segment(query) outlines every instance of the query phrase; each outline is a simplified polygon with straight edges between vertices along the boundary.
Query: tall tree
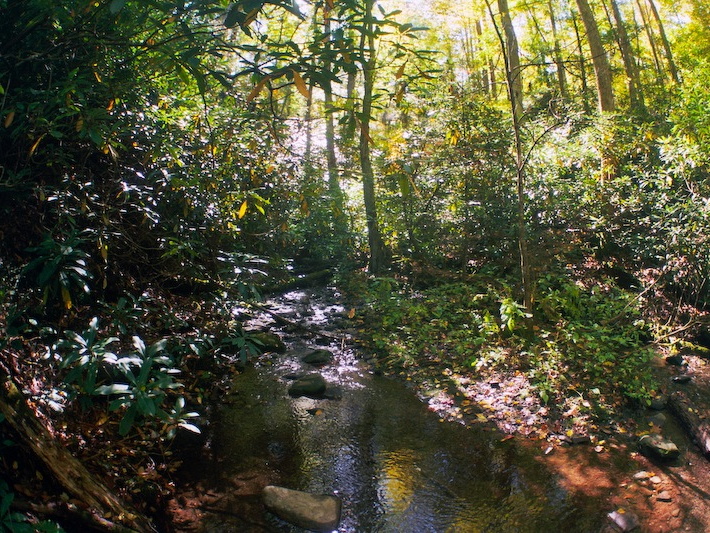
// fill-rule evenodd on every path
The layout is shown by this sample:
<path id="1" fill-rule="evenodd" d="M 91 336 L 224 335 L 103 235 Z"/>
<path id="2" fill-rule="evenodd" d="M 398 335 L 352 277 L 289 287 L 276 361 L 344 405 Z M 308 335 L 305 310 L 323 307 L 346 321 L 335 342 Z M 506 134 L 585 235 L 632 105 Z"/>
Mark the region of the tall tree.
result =
<path id="1" fill-rule="evenodd" d="M 560 96 L 565 100 L 568 96 L 566 70 L 562 55 L 559 36 L 558 37 L 557 24 L 557 18 L 552 0 L 548 0 L 548 9 L 553 40 L 554 58 Z"/>
<path id="2" fill-rule="evenodd" d="M 508 89 L 510 93 L 510 101 L 513 106 L 513 111 L 518 121 L 522 119 L 523 109 L 523 81 L 522 70 L 520 62 L 520 51 L 507 0 L 498 0 L 498 5 L 505 37 L 506 75 L 508 83 Z"/>
<path id="3" fill-rule="evenodd" d="M 668 64 L 671 77 L 676 84 L 680 84 L 680 78 L 677 67 L 674 60 L 672 50 L 668 39 L 660 16 L 656 6 L 653 0 L 647 0 L 649 6 L 659 31 L 663 48 Z"/>
<path id="4" fill-rule="evenodd" d="M 662 66 L 660 56 L 657 47 L 656 39 L 651 26 L 650 23 L 646 7 L 641 0 L 636 0 L 636 5 L 638 9 L 638 13 L 641 18 L 641 25 L 645 30 L 652 55 L 656 72 L 656 77 L 658 85 L 663 85 L 665 76 L 664 70 Z"/>
<path id="5" fill-rule="evenodd" d="M 632 108 L 644 108 L 644 96 L 638 68 L 624 20 L 616 0 L 609 0 L 616 33 L 617 42 L 621 53 L 628 84 L 630 101 Z"/>
<path id="6" fill-rule="evenodd" d="M 522 97 L 522 93 L 518 93 L 516 89 L 520 67 L 519 62 L 511 64 L 511 59 L 509 54 L 512 49 L 507 40 L 509 36 L 507 32 L 503 35 L 498 28 L 490 3 L 488 3 L 488 9 L 499 40 L 504 59 L 508 92 L 508 98 L 512 116 L 514 139 L 514 154 L 516 174 L 517 206 L 517 231 L 523 300 L 526 309 L 531 313 L 533 301 L 533 283 L 531 276 L 530 256 L 528 248 L 527 223 L 525 214 L 526 202 L 525 188 L 526 184 L 526 177 L 525 173 L 526 163 L 523 151 L 522 126 L 522 105 L 517 99 Z M 507 18 L 503 15 L 504 32 Z M 517 52 L 517 39 L 515 48 Z"/>
<path id="7" fill-rule="evenodd" d="M 336 150 L 335 125 L 335 112 L 333 104 L 333 92 L 331 79 L 327 76 L 323 85 L 326 128 L 325 134 L 326 146 L 326 157 L 328 180 L 328 188 L 331 201 L 334 228 L 336 232 L 343 234 L 346 228 L 346 223 L 343 192 L 340 183 Z M 332 68 L 331 56 L 332 52 L 332 31 L 331 10 L 326 2 L 323 9 L 325 44 L 323 67 L 324 72 L 330 72 Z"/>
<path id="8" fill-rule="evenodd" d="M 598 107 L 601 112 L 613 112 L 615 109 L 615 103 L 612 82 L 612 74 L 607 54 L 604 48 L 597 22 L 588 1 L 586 0 L 575 0 L 586 31 L 588 44 L 590 49 L 595 75 L 598 99 Z"/>
<path id="9" fill-rule="evenodd" d="M 371 154 L 371 138 L 370 128 L 372 117 L 375 75 L 377 63 L 374 15 L 374 0 L 364 0 L 359 50 L 360 62 L 363 75 L 363 92 L 360 116 L 359 150 L 368 238 L 370 253 L 369 264 L 370 272 L 374 274 L 381 273 L 386 267 L 386 251 L 380 230 L 377 210 L 374 173 Z"/>

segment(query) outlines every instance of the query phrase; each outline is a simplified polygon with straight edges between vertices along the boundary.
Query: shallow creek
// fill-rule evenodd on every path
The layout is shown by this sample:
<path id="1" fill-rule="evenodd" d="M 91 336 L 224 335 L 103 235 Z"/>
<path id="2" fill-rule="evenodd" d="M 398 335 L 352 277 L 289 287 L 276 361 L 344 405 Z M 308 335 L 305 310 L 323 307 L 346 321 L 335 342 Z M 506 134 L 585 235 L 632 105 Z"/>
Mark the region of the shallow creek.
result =
<path id="1" fill-rule="evenodd" d="M 554 475 L 529 452 L 496 431 L 441 421 L 403 382 L 373 374 L 348 343 L 317 334 L 277 326 L 268 314 L 253 317 L 249 327 L 270 328 L 281 335 L 288 347 L 286 354 L 268 354 L 235 378 L 230 395 L 231 400 L 215 411 L 209 430 L 211 457 L 191 466 L 200 480 L 200 490 L 212 495 L 214 504 L 205 505 L 200 522 L 201 531 L 259 531 L 292 532 L 302 531 L 275 518 L 261 507 L 257 491 L 230 498 L 230 488 L 270 483 L 314 493 L 336 494 L 343 502 L 340 532 L 499 532 L 600 531 L 604 515 L 603 502 L 566 493 Z M 337 292 L 323 289 L 316 294 L 295 290 L 270 303 L 272 309 L 293 321 L 307 323 L 312 330 L 332 331 L 346 313 L 337 303 Z M 329 384 L 329 399 L 289 398 L 287 391 L 292 374 L 320 372 Z M 300 356 L 315 348 L 327 348 L 335 353 L 335 362 L 317 370 L 301 363 Z"/>

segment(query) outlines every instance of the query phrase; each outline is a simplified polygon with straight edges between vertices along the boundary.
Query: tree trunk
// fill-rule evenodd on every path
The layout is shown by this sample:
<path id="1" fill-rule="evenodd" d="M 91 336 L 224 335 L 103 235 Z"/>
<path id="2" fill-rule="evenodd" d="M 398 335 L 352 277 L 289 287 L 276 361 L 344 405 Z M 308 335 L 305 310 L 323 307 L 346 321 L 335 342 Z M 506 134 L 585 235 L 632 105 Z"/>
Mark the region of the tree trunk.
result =
<path id="1" fill-rule="evenodd" d="M 517 120 L 521 120 L 523 112 L 523 89 L 522 70 L 520 64 L 520 58 L 518 42 L 510 14 L 507 0 L 498 0 L 498 6 L 501 16 L 502 23 L 505 36 L 505 53 L 507 57 L 506 64 L 506 73 L 509 91 L 511 95 L 510 101 L 513 106 L 513 112 Z"/>
<path id="2" fill-rule="evenodd" d="M 632 108 L 637 109 L 644 109 L 644 99 L 640 77 L 638 68 L 626 27 L 618 5 L 617 0 L 609 0 L 616 30 L 617 40 L 622 57 L 628 83 L 630 103 Z"/>
<path id="3" fill-rule="evenodd" d="M 519 256 L 524 306 L 528 312 L 532 312 L 533 302 L 533 283 L 531 277 L 530 257 L 528 247 L 527 227 L 525 213 L 526 204 L 525 185 L 526 178 L 525 171 L 526 162 L 523 152 L 521 123 L 522 113 L 518 114 L 522 106 L 516 101 L 521 94 L 515 91 L 516 75 L 520 71 L 519 63 L 511 65 L 508 52 L 512 48 L 506 43 L 507 35 L 504 39 L 495 21 L 490 3 L 487 3 L 492 22 L 496 31 L 504 58 L 509 101 L 513 123 L 516 175 L 517 203 L 517 225 Z"/>
<path id="4" fill-rule="evenodd" d="M 378 274 L 386 269 L 386 256 L 384 244 L 380 232 L 376 204 L 376 197 L 370 145 L 371 140 L 370 131 L 374 85 L 374 73 L 376 64 L 374 27 L 372 13 L 374 0 L 366 0 L 360 48 L 363 59 L 362 67 L 364 79 L 360 127 L 359 149 L 368 237 L 368 242 L 370 250 L 369 269 L 372 274 Z"/>
<path id="5" fill-rule="evenodd" d="M 595 76 L 598 98 L 598 105 L 600 112 L 613 112 L 615 108 L 611 71 L 607 55 L 602 43 L 598 26 L 589 4 L 587 0 L 575 0 L 587 34 L 587 39 L 591 53 Z"/>
<path id="6" fill-rule="evenodd" d="M 344 209 L 344 199 L 341 187 L 337 161 L 332 87 L 329 78 L 324 87 L 324 99 L 326 126 L 326 158 L 328 178 L 328 189 L 332 204 L 332 213 L 334 229 L 339 235 L 344 235 L 347 229 L 347 222 Z M 325 60 L 323 67 L 325 71 L 330 71 L 332 66 L 330 59 L 331 45 L 330 41 L 331 23 L 329 12 L 324 11 L 324 31 L 327 39 Z"/>
<path id="7" fill-rule="evenodd" d="M 653 0 L 647 0 L 647 1 L 657 25 L 661 39 L 666 58 L 668 62 L 670 72 L 673 80 L 676 84 L 680 84 L 680 79 L 676 65 L 674 61 L 670 43 L 668 39 L 661 19 L 655 4 Z"/>
<path id="8" fill-rule="evenodd" d="M 557 71 L 556 73 L 560 95 L 564 100 L 568 98 L 566 71 L 562 55 L 557 29 L 556 15 L 554 11 L 552 0 L 548 0 L 548 4 L 549 14 L 553 39 L 554 53 L 554 59 Z"/>
<path id="9" fill-rule="evenodd" d="M 587 115 L 591 114 L 591 110 L 588 99 L 588 92 L 587 71 L 586 62 L 583 51 L 582 41 L 576 14 L 572 10 L 571 17 L 575 33 L 579 62 L 581 86 L 582 102 L 584 110 Z"/>
<path id="10" fill-rule="evenodd" d="M 645 29 L 654 61 L 657 75 L 657 81 L 659 85 L 664 86 L 664 78 L 665 74 L 662 67 L 656 44 L 656 40 L 649 22 L 646 9 L 640 0 L 636 0 L 636 4 L 642 21 L 642 25 Z"/>
<path id="11" fill-rule="evenodd" d="M 63 446 L 56 441 L 27 405 L 24 397 L 10 377 L 0 370 L 0 411 L 26 445 L 42 462 L 67 492 L 75 498 L 102 515 L 111 515 L 113 520 L 118 520 L 138 532 L 145 532 L 154 530 L 147 519 L 130 510 L 102 483 L 97 479 Z"/>

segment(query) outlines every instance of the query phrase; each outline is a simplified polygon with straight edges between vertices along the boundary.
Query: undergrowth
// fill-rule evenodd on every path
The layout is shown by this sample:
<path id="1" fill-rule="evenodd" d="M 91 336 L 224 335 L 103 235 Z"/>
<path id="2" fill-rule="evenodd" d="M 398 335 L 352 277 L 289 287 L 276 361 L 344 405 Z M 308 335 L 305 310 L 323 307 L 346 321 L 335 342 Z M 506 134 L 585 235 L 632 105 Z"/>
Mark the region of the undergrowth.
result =
<path id="1" fill-rule="evenodd" d="M 504 286 L 492 286 L 484 281 L 448 283 L 418 291 L 413 290 L 404 283 L 388 278 L 372 279 L 356 288 L 364 300 L 363 335 L 366 346 L 376 354 L 379 364 L 389 370 L 413 373 L 424 367 L 445 367 L 457 372 L 474 374 L 493 369 L 525 372 L 545 404 L 583 393 L 604 397 L 623 395 L 626 399 L 643 404 L 649 403 L 656 386 L 649 366 L 655 351 L 647 344 L 651 337 L 634 296 L 605 281 L 584 285 L 562 277 L 549 276 L 539 281 L 537 300 L 532 314 L 526 312 L 514 299 L 510 290 Z"/>

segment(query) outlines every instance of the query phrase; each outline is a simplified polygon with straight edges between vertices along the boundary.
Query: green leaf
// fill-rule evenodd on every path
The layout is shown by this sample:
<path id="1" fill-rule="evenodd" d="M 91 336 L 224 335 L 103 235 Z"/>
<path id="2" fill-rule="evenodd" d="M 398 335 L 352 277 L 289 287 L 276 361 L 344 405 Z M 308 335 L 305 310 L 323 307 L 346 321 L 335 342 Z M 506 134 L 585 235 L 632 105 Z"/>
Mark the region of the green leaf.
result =
<path id="1" fill-rule="evenodd" d="M 123 436 L 127 435 L 133 425 L 135 419 L 136 413 L 136 405 L 131 405 L 127 410 L 119 425 L 119 435 Z"/>
<path id="2" fill-rule="evenodd" d="M 226 15 L 224 20 L 224 24 L 227 28 L 231 28 L 238 24 L 242 25 L 245 15 L 238 8 L 236 3 L 231 3 L 227 10 Z"/>

